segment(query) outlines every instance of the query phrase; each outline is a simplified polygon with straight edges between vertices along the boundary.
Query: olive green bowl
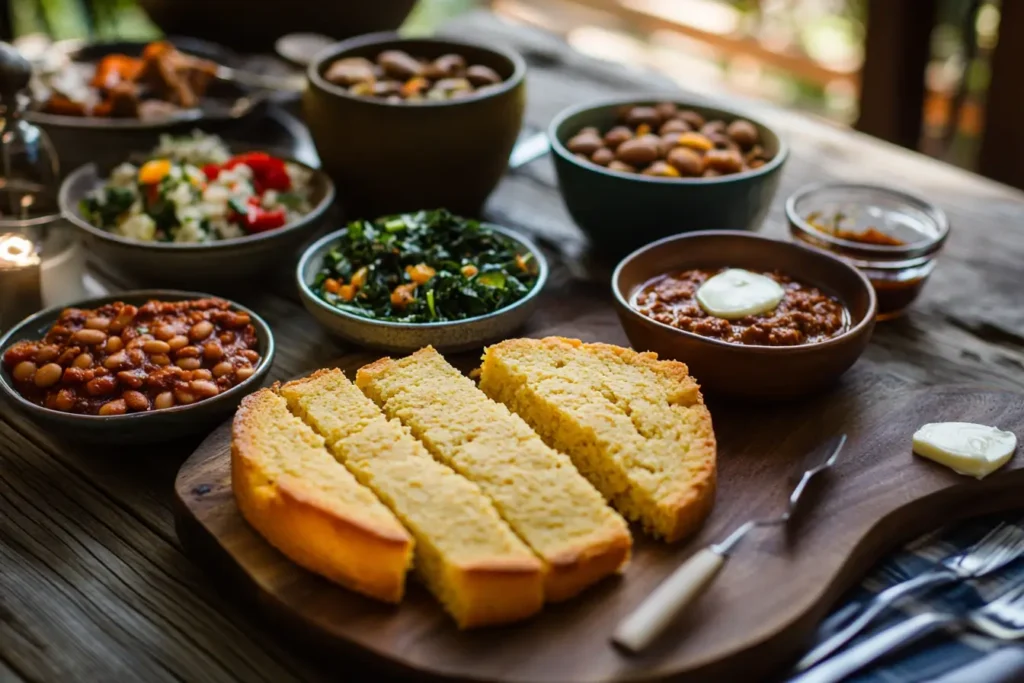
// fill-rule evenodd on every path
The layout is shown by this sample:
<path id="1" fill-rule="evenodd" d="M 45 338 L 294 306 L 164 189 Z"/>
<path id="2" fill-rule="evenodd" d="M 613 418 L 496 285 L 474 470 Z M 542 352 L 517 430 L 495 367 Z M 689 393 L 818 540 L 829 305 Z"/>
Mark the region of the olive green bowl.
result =
<path id="1" fill-rule="evenodd" d="M 0 362 L 0 396 L 6 404 L 22 412 L 42 427 L 67 440 L 123 444 L 153 443 L 170 440 L 208 431 L 228 417 L 237 407 L 243 397 L 259 389 L 264 383 L 274 361 L 275 341 L 269 325 L 253 311 L 232 301 L 230 309 L 248 314 L 255 329 L 261 359 L 252 376 L 217 396 L 188 405 L 144 412 L 105 416 L 68 413 L 50 409 L 28 401 L 18 393 L 9 370 Z M 210 294 L 172 290 L 155 290 L 130 291 L 76 302 L 69 306 L 59 306 L 48 308 L 25 319 L 0 338 L 0 356 L 16 342 L 41 339 L 66 308 L 93 308 L 119 301 L 138 306 L 151 300 L 176 301 L 210 297 Z"/>
<path id="2" fill-rule="evenodd" d="M 429 208 L 446 208 L 460 215 L 478 216 L 486 199 L 499 182 L 520 130 L 525 102 L 525 62 L 518 54 L 500 48 L 441 38 L 401 38 L 392 33 L 377 33 L 343 41 L 320 52 L 308 68 L 309 85 L 303 97 L 303 113 L 324 168 L 336 182 L 342 205 L 349 216 L 366 218 Z M 342 57 L 363 57 L 373 60 L 382 50 L 401 49 L 416 57 L 435 58 L 447 53 L 459 53 L 471 64 L 482 64 L 495 70 L 504 79 L 502 83 L 465 98 L 437 102 L 397 103 L 351 95 L 342 87 L 331 84 L 322 76 L 329 65 Z"/>
<path id="3" fill-rule="evenodd" d="M 92 191 L 102 186 L 109 173 L 91 163 L 72 172 L 62 183 L 58 199 L 62 213 L 81 235 L 89 251 L 107 266 L 145 286 L 191 289 L 200 288 L 220 293 L 251 288 L 255 277 L 281 266 L 283 261 L 298 254 L 299 249 L 324 228 L 335 193 L 333 183 L 325 173 L 293 159 L 285 160 L 310 171 L 312 211 L 280 228 L 252 235 L 205 243 L 146 242 L 120 236 L 95 226 L 82 214 L 80 203 Z M 243 151 L 239 146 L 231 151 Z"/>
<path id="4" fill-rule="evenodd" d="M 595 252 L 602 256 L 618 258 L 632 250 L 668 235 L 701 230 L 756 230 L 764 220 L 778 186 L 788 150 L 783 140 L 767 126 L 742 112 L 723 109 L 693 101 L 677 100 L 667 97 L 618 98 L 572 107 L 557 115 L 548 130 L 559 187 L 566 206 L 574 221 L 587 235 Z M 612 171 L 576 157 L 565 145 L 582 128 L 593 126 L 604 132 L 616 124 L 618 110 L 625 105 L 652 104 L 665 101 L 673 101 L 682 109 L 692 109 L 709 120 L 720 119 L 728 122 L 741 118 L 751 121 L 759 131 L 762 146 L 772 158 L 761 168 L 736 174 L 711 178 L 662 178 Z"/>
<path id="5" fill-rule="evenodd" d="M 871 284 L 862 273 L 845 261 L 816 249 L 740 231 L 710 231 L 672 236 L 645 246 L 623 259 L 612 274 L 612 286 L 616 311 L 633 348 L 684 362 L 705 392 L 709 394 L 762 401 L 790 399 L 822 390 L 833 384 L 864 353 L 874 328 L 877 300 Z M 636 310 L 631 304 L 636 293 L 654 277 L 687 269 L 733 267 L 759 271 L 776 270 L 839 299 L 850 315 L 845 332 L 821 342 L 791 346 L 746 345 L 705 337 L 658 322 Z"/>
<path id="6" fill-rule="evenodd" d="M 515 330 L 525 324 L 539 303 L 539 296 L 548 278 L 549 268 L 543 253 L 529 240 L 504 227 L 492 224 L 484 225 L 514 241 L 519 254 L 530 254 L 538 267 L 537 280 L 532 289 L 520 300 L 495 312 L 458 321 L 423 323 L 408 323 L 377 320 L 342 311 L 321 299 L 312 289 L 312 284 L 323 265 L 325 255 L 336 246 L 345 229 L 326 235 L 308 248 L 299 261 L 296 274 L 300 297 L 305 307 L 325 329 L 344 340 L 362 346 L 393 353 L 408 353 L 430 345 L 442 352 L 456 352 L 481 348 L 488 343 L 506 338 Z"/>

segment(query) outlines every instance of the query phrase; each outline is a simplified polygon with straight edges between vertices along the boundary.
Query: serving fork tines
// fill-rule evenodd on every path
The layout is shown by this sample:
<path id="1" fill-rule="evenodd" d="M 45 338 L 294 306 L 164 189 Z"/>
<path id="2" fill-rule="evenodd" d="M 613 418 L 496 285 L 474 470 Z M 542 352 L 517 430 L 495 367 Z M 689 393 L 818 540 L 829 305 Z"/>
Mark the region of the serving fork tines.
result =
<path id="1" fill-rule="evenodd" d="M 833 654 L 856 636 L 888 607 L 906 596 L 966 579 L 982 577 L 999 569 L 1024 554 L 1024 527 L 1012 524 L 1000 524 L 971 547 L 942 561 L 938 567 L 887 589 L 877 595 L 848 623 L 814 648 L 798 662 L 794 670 L 798 672 L 809 669 Z"/>
<path id="2" fill-rule="evenodd" d="M 879 659 L 944 627 L 956 625 L 969 626 L 990 636 L 1004 640 L 1015 640 L 1024 638 L 1024 583 L 1019 583 L 992 601 L 966 613 L 940 612 L 925 612 L 880 632 L 831 659 L 790 680 L 789 683 L 837 683 L 853 673 Z"/>
<path id="3" fill-rule="evenodd" d="M 815 451 L 815 455 L 824 452 L 826 456 L 820 463 L 805 470 L 788 499 L 785 511 L 777 516 L 751 520 L 740 526 L 724 540 L 699 551 L 680 566 L 665 580 L 629 615 L 619 623 L 612 637 L 613 642 L 632 652 L 643 650 L 660 635 L 676 615 L 694 600 L 716 575 L 735 546 L 754 528 L 784 525 L 793 517 L 811 480 L 834 465 L 848 437 L 844 434 L 834 438 Z"/>

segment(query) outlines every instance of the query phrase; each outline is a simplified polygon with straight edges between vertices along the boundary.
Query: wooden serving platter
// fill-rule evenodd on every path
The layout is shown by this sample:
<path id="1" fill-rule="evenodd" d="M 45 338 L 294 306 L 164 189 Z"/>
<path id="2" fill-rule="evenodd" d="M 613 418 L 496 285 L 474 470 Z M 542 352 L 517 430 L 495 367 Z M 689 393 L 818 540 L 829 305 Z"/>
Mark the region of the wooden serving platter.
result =
<path id="1" fill-rule="evenodd" d="M 299 568 L 266 543 L 239 515 L 229 483 L 229 424 L 212 433 L 181 468 L 176 483 L 178 533 L 195 558 L 209 563 L 221 578 L 245 589 L 282 630 L 331 651 L 355 652 L 417 678 L 512 683 L 751 680 L 779 671 L 796 656 L 832 603 L 891 547 L 954 519 L 1021 506 L 1024 477 L 1024 454 L 1019 452 L 1004 469 L 980 482 L 911 455 L 911 434 L 924 422 L 954 420 L 989 423 L 1024 436 L 1024 396 L 956 388 L 908 392 L 903 386 L 863 372 L 852 372 L 834 392 L 802 402 L 771 406 L 711 405 L 719 447 L 719 491 L 715 509 L 700 535 L 688 542 L 671 547 L 648 539 L 635 529 L 635 557 L 622 577 L 608 580 L 568 603 L 550 606 L 530 621 L 506 627 L 460 633 L 424 588 L 413 584 L 401 606 L 387 606 L 359 596 Z M 836 467 L 810 490 L 806 508 L 788 531 L 761 529 L 746 539 L 710 588 L 654 647 L 637 657 L 623 653 L 609 643 L 614 626 L 687 556 L 749 519 L 779 510 L 808 454 L 828 436 L 845 431 L 851 437 Z M 373 357 L 349 357 L 341 367 L 350 372 Z"/>

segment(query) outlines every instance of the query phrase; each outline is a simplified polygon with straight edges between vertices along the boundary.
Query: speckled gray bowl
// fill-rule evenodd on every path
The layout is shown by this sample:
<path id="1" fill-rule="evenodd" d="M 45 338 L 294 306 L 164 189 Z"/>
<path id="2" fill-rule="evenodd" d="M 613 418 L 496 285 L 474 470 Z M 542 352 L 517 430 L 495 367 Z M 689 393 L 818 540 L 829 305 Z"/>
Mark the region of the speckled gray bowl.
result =
<path id="1" fill-rule="evenodd" d="M 429 345 L 442 352 L 455 352 L 481 348 L 487 343 L 505 338 L 527 321 L 539 302 L 538 296 L 546 283 L 549 269 L 544 255 L 532 242 L 506 228 L 491 223 L 486 226 L 511 239 L 522 253 L 530 253 L 538 266 L 538 278 L 533 288 L 525 297 L 511 305 L 489 314 L 452 322 L 422 323 L 401 323 L 370 319 L 342 311 L 320 299 L 310 287 L 322 266 L 324 255 L 336 246 L 345 229 L 328 234 L 309 247 L 299 261 L 296 273 L 300 295 L 305 307 L 329 332 L 358 345 L 393 353 L 408 353 Z"/>
<path id="2" fill-rule="evenodd" d="M 25 399 L 16 391 L 10 372 L 0 362 L 0 394 L 6 403 L 22 411 L 39 424 L 66 439 L 113 444 L 153 443 L 170 440 L 206 431 L 220 423 L 235 410 L 243 397 L 259 389 L 263 384 L 272 365 L 275 353 L 275 343 L 270 327 L 260 316 L 243 306 L 231 301 L 232 309 L 249 314 L 256 333 L 261 359 L 253 376 L 217 396 L 188 405 L 153 411 L 110 416 L 100 416 L 66 413 L 37 405 Z M 41 339 L 65 308 L 94 308 L 117 300 L 138 306 L 150 300 L 175 301 L 209 297 L 213 295 L 175 290 L 136 290 L 77 302 L 69 306 L 56 306 L 31 315 L 0 338 L 0 355 L 17 341 Z"/>

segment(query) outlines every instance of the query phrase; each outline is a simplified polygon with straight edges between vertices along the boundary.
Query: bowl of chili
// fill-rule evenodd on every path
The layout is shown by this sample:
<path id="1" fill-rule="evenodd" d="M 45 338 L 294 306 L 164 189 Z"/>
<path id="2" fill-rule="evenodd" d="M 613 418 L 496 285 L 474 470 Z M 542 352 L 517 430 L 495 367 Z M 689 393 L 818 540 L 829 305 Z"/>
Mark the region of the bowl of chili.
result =
<path id="1" fill-rule="evenodd" d="M 30 316 L 0 338 L 0 397 L 37 422 L 70 439 L 110 443 L 149 443 L 201 433 L 231 414 L 244 396 L 262 387 L 276 354 L 273 335 L 266 322 L 250 309 L 233 302 L 198 293 L 173 290 L 139 290 L 80 301 L 70 306 L 53 307 Z"/>
<path id="2" fill-rule="evenodd" d="M 868 344 L 875 322 L 876 296 L 869 282 L 857 269 L 826 252 L 741 231 L 703 231 L 672 236 L 643 247 L 620 261 L 612 276 L 612 289 L 619 319 L 633 347 L 685 362 L 706 393 L 731 397 L 764 400 L 789 399 L 822 390 L 832 384 L 855 363 Z M 763 313 L 740 314 L 727 320 L 704 309 L 700 289 L 711 278 L 734 268 L 774 281 L 780 288 L 780 298 Z"/>

